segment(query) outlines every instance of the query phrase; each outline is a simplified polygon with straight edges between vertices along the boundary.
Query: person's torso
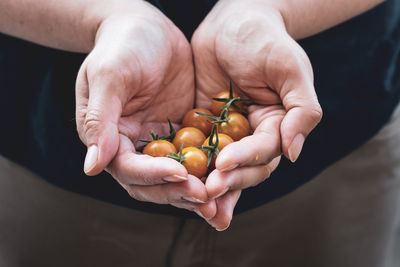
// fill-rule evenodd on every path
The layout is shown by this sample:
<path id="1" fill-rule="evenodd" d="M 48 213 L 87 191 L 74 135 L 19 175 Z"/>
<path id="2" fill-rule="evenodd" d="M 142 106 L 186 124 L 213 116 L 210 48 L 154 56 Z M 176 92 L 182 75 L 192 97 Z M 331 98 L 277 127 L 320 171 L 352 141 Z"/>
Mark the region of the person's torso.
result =
<path id="1" fill-rule="evenodd" d="M 348 154 L 375 134 L 388 120 L 399 100 L 400 92 L 399 58 L 400 48 L 400 3 L 393 0 L 385 3 L 362 15 L 322 33 L 300 41 L 311 60 L 315 75 L 315 87 L 324 112 L 324 118 L 305 143 L 303 151 L 298 161 L 294 165 L 283 159 L 278 168 L 267 181 L 258 186 L 244 191 L 236 209 L 238 213 L 268 202 L 290 192 L 311 179 L 329 165 Z M 156 212 L 181 215 L 190 213 L 167 206 L 135 201 L 105 172 L 96 177 L 86 177 L 82 170 L 86 150 L 76 134 L 74 116 L 74 89 L 76 74 L 85 55 L 69 53 L 43 47 L 0 34 L 0 86 L 1 90 L 0 107 L 2 126 L 0 132 L 0 153 L 34 171 L 50 182 L 69 190 L 88 195 L 95 198 L 132 208 Z M 189 39 L 195 29 L 216 1 L 150 0 L 177 24 Z"/>

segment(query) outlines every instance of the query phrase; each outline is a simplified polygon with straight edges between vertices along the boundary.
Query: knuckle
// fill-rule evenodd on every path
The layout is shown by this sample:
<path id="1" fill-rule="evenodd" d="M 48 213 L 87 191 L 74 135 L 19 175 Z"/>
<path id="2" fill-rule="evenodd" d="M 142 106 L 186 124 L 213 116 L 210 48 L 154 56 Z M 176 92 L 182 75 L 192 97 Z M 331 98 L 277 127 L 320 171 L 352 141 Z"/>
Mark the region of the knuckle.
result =
<path id="1" fill-rule="evenodd" d="M 105 59 L 95 62 L 95 64 L 91 64 L 88 68 L 89 78 L 90 76 L 92 81 L 96 81 L 100 83 L 109 85 L 110 88 L 127 88 L 129 84 L 134 84 L 140 80 L 140 71 L 138 71 L 138 65 L 136 57 L 129 57 L 123 58 L 119 57 L 118 59 Z"/>
<path id="2" fill-rule="evenodd" d="M 168 204 L 175 203 L 180 199 L 176 199 L 179 197 L 177 195 L 173 195 L 167 194 L 164 199 L 162 204 Z"/>
<path id="3" fill-rule="evenodd" d="M 83 117 L 79 114 L 76 119 L 76 129 L 78 133 L 78 135 L 81 141 L 86 144 L 86 138 L 84 132 L 84 123 L 85 117 Z"/>
<path id="4" fill-rule="evenodd" d="M 130 196 L 131 197 L 136 200 L 141 201 L 147 201 L 143 195 L 138 192 L 138 191 L 133 189 L 130 187 L 128 187 L 127 191 Z"/>
<path id="5" fill-rule="evenodd" d="M 92 109 L 87 111 L 84 121 L 84 131 L 86 135 L 87 135 L 94 131 L 98 131 L 101 126 L 102 122 L 101 115 L 101 111 L 97 109 Z"/>
<path id="6" fill-rule="evenodd" d="M 154 185 L 155 183 L 155 177 L 149 175 L 147 170 L 140 168 L 139 169 L 133 170 L 132 171 L 134 175 L 134 178 L 137 184 L 146 185 Z"/>
<path id="7" fill-rule="evenodd" d="M 311 116 L 312 121 L 316 121 L 314 122 L 319 123 L 321 120 L 323 116 L 323 112 L 321 107 L 320 105 L 316 103 L 317 104 L 313 104 L 308 111 L 310 118 Z"/>
<path id="8" fill-rule="evenodd" d="M 120 175 L 118 171 L 118 168 L 116 168 L 116 161 L 115 159 L 107 166 L 106 171 L 122 186 L 129 186 L 129 185 Z"/>
<path id="9" fill-rule="evenodd" d="M 87 111 L 84 121 L 84 125 L 93 124 L 97 124 L 101 122 L 101 114 L 102 112 L 98 109 L 91 109 Z"/>
<path id="10" fill-rule="evenodd" d="M 246 188 L 250 186 L 251 187 L 253 183 L 251 177 L 249 180 L 249 178 L 242 175 L 238 176 L 233 178 L 236 180 L 234 181 L 235 185 L 234 188 L 238 189 L 242 189 Z"/>
<path id="11" fill-rule="evenodd" d="M 125 187 L 130 187 L 130 186 L 132 183 L 131 179 L 125 175 L 123 173 L 120 168 L 120 163 L 116 164 L 114 159 L 110 165 L 106 169 L 109 174 L 119 183 Z"/>
<path id="12" fill-rule="evenodd" d="M 147 185 L 151 185 L 154 184 L 154 180 L 150 177 L 143 173 L 140 173 L 138 176 L 138 177 L 143 183 L 143 184 Z"/>
<path id="13" fill-rule="evenodd" d="M 271 166 L 270 165 L 266 165 L 264 169 L 264 175 L 262 181 L 264 181 L 269 178 L 272 172 L 273 171 Z"/>
<path id="14" fill-rule="evenodd" d="M 151 185 L 152 183 L 150 177 L 147 176 L 145 172 L 140 169 L 135 169 L 137 170 L 131 170 L 133 171 L 132 173 L 133 177 L 137 184 L 146 185 Z"/>

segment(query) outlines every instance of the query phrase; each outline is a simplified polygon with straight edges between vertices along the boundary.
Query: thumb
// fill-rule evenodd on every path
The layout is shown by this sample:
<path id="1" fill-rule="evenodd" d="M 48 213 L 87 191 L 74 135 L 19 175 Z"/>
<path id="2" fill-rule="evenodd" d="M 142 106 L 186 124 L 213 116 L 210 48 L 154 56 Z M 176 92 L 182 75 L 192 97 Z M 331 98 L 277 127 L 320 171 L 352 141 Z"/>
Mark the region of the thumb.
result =
<path id="1" fill-rule="evenodd" d="M 282 83 L 279 79 L 277 88 L 283 104 L 287 112 L 283 119 L 280 129 L 281 131 L 281 140 L 282 152 L 290 161 L 295 162 L 299 156 L 302 150 L 304 142 L 311 131 L 315 128 L 322 118 L 322 110 L 317 97 L 314 86 L 312 65 L 303 49 L 293 40 L 286 47 L 282 47 L 285 57 L 285 64 L 281 64 L 276 70 L 281 74 L 280 77 L 284 78 Z"/>
<path id="2" fill-rule="evenodd" d="M 283 99 L 283 103 L 287 111 L 287 112 L 281 124 L 282 151 L 290 161 L 295 162 L 299 156 L 305 140 L 308 135 L 320 121 L 322 117 L 322 110 L 318 101 L 312 84 L 302 86 L 301 83 L 296 83 L 295 87 L 287 93 Z"/>
<path id="3" fill-rule="evenodd" d="M 120 100 L 106 83 L 96 82 L 90 88 L 87 80 L 86 69 L 83 65 L 77 77 L 76 92 L 76 105 L 77 129 L 80 137 L 87 147 L 87 152 L 84 164 L 84 170 L 87 175 L 91 176 L 99 174 L 110 162 L 116 154 L 119 146 L 119 136 L 118 123 L 122 110 L 122 105 Z"/>

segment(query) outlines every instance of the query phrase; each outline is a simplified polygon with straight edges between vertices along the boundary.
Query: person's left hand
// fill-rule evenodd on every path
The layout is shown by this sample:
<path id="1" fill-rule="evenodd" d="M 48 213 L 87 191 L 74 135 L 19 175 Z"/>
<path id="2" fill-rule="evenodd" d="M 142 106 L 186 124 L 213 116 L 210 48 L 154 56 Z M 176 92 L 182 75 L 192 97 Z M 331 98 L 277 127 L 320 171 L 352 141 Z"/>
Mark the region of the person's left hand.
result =
<path id="1" fill-rule="evenodd" d="M 282 153 L 293 162 L 297 159 L 301 151 L 305 138 L 321 119 L 322 111 L 317 99 L 313 84 L 313 72 L 309 59 L 303 50 L 287 33 L 283 18 L 279 11 L 265 1 L 220 0 L 195 32 L 191 42 L 194 55 L 197 93 L 197 106 L 209 108 L 211 104 L 210 99 L 218 93 L 229 88 L 229 80 L 233 82 L 235 91 L 241 96 L 251 100 L 248 119 L 255 133 L 225 147 L 216 159 L 216 169 L 207 177 L 206 186 L 209 197 L 216 200 L 217 210 L 215 217 L 206 221 L 218 230 L 225 230 L 230 224 L 234 208 L 240 196 L 241 190 L 258 184 L 265 180 L 278 165 Z"/>

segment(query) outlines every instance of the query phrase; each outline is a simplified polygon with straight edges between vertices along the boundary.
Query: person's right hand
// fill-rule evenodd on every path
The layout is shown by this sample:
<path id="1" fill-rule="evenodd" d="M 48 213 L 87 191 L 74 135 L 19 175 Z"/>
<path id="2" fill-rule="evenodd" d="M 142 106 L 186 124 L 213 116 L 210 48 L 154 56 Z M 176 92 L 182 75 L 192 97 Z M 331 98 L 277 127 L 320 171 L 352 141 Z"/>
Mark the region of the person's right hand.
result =
<path id="1" fill-rule="evenodd" d="M 79 136 L 88 149 L 84 166 L 85 174 L 95 175 L 106 169 L 128 192 L 134 199 L 162 204 L 171 204 L 177 207 L 193 210 L 208 218 L 215 215 L 215 202 L 211 201 L 206 204 L 196 204 L 208 201 L 205 185 L 197 178 L 188 174 L 185 168 L 173 159 L 165 158 L 156 158 L 136 153 L 136 143 L 138 139 L 149 139 L 149 129 L 160 134 L 167 135 L 168 131 L 167 117 L 173 122 L 179 122 L 187 111 L 193 107 L 194 95 L 194 73 L 190 45 L 184 36 L 173 23 L 154 7 L 143 1 L 131 1 L 128 7 L 116 8 L 112 15 L 103 20 L 96 34 L 95 46 L 82 65 L 78 75 L 76 86 L 76 119 Z"/>

